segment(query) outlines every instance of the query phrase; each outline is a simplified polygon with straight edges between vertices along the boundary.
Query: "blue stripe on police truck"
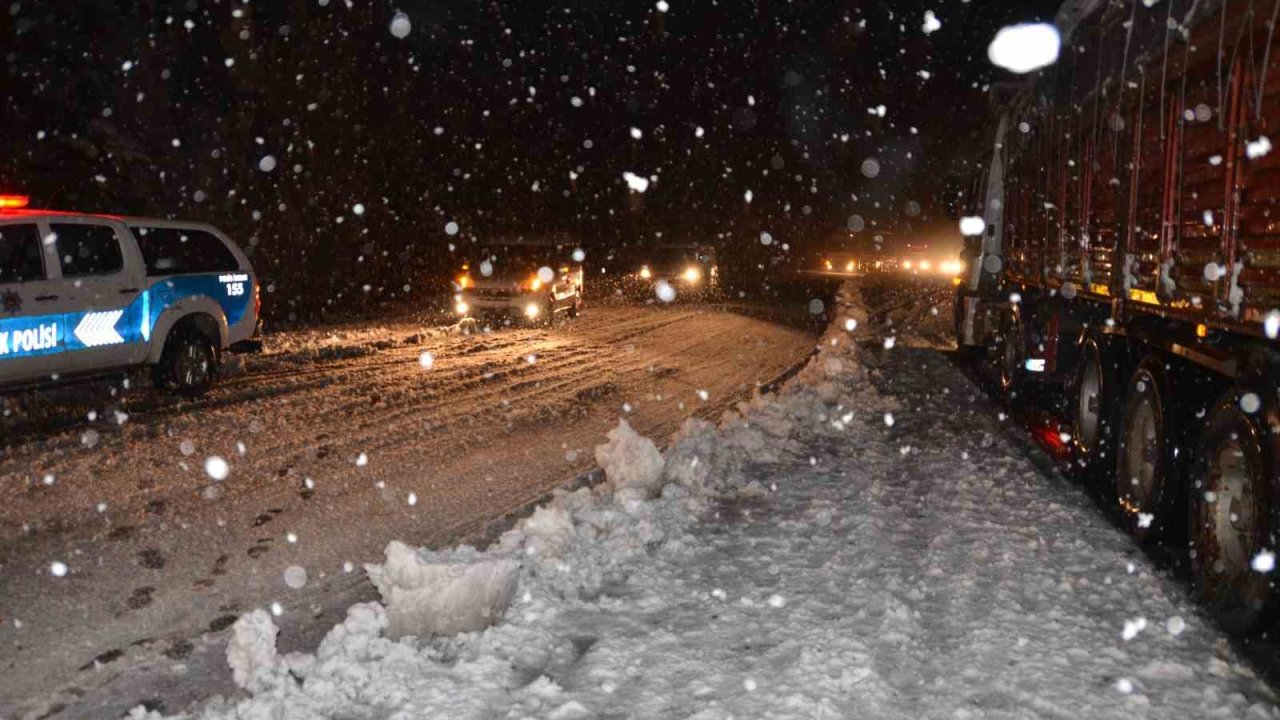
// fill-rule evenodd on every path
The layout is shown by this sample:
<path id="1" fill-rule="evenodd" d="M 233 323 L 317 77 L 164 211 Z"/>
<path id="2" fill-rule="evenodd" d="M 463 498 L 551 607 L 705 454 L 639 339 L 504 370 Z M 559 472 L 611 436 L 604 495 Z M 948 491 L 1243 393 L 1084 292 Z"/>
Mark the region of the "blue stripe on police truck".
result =
<path id="1" fill-rule="evenodd" d="M 220 305 L 229 326 L 238 323 L 250 309 L 251 295 L 246 289 L 252 287 L 249 274 L 231 274 L 176 277 L 155 282 L 124 308 L 108 309 L 37 316 L 11 317 L 0 316 L 0 360 L 47 355 L 65 351 L 72 352 L 127 343 L 145 343 L 150 341 L 152 331 L 163 312 L 185 298 L 197 296 L 209 297 Z"/>

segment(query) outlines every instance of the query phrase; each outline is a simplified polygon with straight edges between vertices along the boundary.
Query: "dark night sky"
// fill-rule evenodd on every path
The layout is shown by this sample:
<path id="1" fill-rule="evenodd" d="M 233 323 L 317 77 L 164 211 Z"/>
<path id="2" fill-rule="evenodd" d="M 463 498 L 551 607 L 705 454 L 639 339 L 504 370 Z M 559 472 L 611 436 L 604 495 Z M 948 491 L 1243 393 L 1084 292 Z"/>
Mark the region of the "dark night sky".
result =
<path id="1" fill-rule="evenodd" d="M 365 277 L 327 278 L 333 293 L 372 277 L 381 290 L 394 289 L 394 268 L 447 265 L 449 242 L 516 232 L 566 230 L 596 249 L 654 237 L 753 242 L 762 229 L 798 248 L 822 243 L 857 214 L 880 226 L 901 228 L 911 200 L 935 218 L 941 177 L 978 153 L 989 112 L 983 85 L 1012 77 L 988 64 L 985 47 L 1000 25 L 1051 17 L 1057 2 L 822 2 L 673 0 L 665 14 L 652 2 L 545 3 L 402 0 L 413 27 L 403 40 L 388 30 L 397 6 L 381 1 L 164 2 L 55 0 L 12 3 L 0 23 L 6 42 L 5 133 L 0 142 L 0 187 L 31 192 L 38 203 L 64 208 L 196 217 L 225 227 L 282 272 L 286 259 L 321 275 L 355 261 Z M 643 196 L 628 194 L 623 171 L 659 178 Z M 934 11 L 942 26 L 930 35 L 922 30 L 926 9 Z M 873 179 L 861 172 L 869 157 L 881 168 Z M 277 169 L 264 173 L 257 164 L 270 153 Z M 444 235 L 450 219 L 463 229 L 457 237 Z M 355 202 L 369 209 L 359 218 L 349 211 Z"/>

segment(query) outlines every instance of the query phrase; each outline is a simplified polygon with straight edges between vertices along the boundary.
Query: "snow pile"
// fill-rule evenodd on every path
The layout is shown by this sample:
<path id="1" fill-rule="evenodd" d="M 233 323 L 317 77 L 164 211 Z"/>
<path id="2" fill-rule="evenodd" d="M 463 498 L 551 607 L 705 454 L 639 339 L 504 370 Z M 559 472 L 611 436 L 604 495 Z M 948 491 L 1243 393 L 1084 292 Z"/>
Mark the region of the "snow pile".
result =
<path id="1" fill-rule="evenodd" d="M 517 584 L 516 563 L 505 559 L 491 559 L 467 546 L 444 552 L 416 551 L 398 541 L 393 541 L 386 547 L 386 561 L 383 565 L 369 564 L 365 566 L 368 576 L 381 595 L 386 608 L 388 638 L 397 639 L 408 636 L 427 638 L 438 635 L 450 635 L 481 630 L 499 620 L 509 605 Z"/>

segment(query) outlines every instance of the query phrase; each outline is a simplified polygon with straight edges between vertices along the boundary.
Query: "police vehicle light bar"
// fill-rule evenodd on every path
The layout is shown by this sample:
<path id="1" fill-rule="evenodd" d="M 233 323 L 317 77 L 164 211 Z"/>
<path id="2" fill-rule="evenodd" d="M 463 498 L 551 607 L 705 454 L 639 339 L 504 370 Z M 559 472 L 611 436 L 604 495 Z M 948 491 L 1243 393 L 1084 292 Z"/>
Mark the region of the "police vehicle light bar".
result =
<path id="1" fill-rule="evenodd" d="M 19 209 L 28 207 L 30 199 L 28 195 L 0 195 L 0 209 Z"/>

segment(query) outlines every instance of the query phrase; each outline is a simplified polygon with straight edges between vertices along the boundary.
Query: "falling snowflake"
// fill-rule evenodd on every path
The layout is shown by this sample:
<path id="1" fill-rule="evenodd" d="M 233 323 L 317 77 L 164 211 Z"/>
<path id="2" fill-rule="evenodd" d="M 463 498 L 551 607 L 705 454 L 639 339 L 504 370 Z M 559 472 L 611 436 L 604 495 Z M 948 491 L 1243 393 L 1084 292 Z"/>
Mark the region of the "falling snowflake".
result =
<path id="1" fill-rule="evenodd" d="M 419 365 L 425 370 L 431 370 L 434 366 L 434 355 L 428 351 L 423 351 L 419 357 Z"/>
<path id="2" fill-rule="evenodd" d="M 396 11 L 390 24 L 390 31 L 392 35 L 398 39 L 402 39 L 408 36 L 412 28 L 409 17 L 403 11 Z"/>
<path id="3" fill-rule="evenodd" d="M 271 172 L 277 167 L 277 159 L 272 155 L 266 155 L 259 160 L 258 167 L 261 172 Z"/>
<path id="4" fill-rule="evenodd" d="M 923 32 L 927 35 L 932 33 L 941 28 L 942 23 L 936 16 L 934 12 L 930 10 L 925 12 L 924 16 L 924 20 L 922 28 Z"/>
<path id="5" fill-rule="evenodd" d="M 63 577 L 68 574 L 69 568 L 65 563 L 60 561 L 56 561 L 50 564 L 50 573 L 56 577 Z"/>
<path id="6" fill-rule="evenodd" d="M 1015 73 L 1024 74 L 1052 64 L 1058 59 L 1061 43 L 1061 37 L 1058 31 L 1053 25 L 1045 23 L 1029 23 L 1007 26 L 998 31 L 988 48 L 988 57 L 993 64 Z"/>
<path id="7" fill-rule="evenodd" d="M 229 465 L 224 458 L 215 455 L 207 458 L 205 462 L 205 470 L 208 476 L 215 481 L 224 481 L 229 475 Z"/>
<path id="8" fill-rule="evenodd" d="M 1267 550 L 1263 550 L 1252 559 L 1251 564 L 1252 569 L 1260 573 L 1270 573 L 1275 567 L 1275 554 Z"/>

